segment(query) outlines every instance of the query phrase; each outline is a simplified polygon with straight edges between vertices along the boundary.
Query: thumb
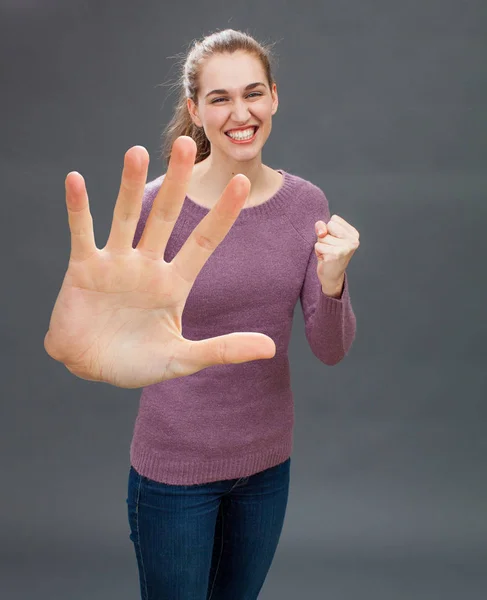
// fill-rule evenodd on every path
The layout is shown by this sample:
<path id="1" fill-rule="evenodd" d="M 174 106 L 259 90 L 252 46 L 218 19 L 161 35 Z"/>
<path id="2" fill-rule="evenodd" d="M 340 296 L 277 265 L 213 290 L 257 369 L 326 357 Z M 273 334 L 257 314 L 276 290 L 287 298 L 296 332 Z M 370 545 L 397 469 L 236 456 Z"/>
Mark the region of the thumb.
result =
<path id="1" fill-rule="evenodd" d="M 191 341 L 186 347 L 185 359 L 190 362 L 187 366 L 193 373 L 210 366 L 221 364 L 236 364 L 256 360 L 273 358 L 276 353 L 276 347 L 274 341 L 267 335 L 255 332 L 236 332 L 202 340 Z"/>
<path id="2" fill-rule="evenodd" d="M 320 220 L 320 221 L 316 222 L 315 226 L 315 230 L 316 234 L 319 238 L 322 238 L 326 236 L 328 232 L 327 226 L 325 222 Z"/>

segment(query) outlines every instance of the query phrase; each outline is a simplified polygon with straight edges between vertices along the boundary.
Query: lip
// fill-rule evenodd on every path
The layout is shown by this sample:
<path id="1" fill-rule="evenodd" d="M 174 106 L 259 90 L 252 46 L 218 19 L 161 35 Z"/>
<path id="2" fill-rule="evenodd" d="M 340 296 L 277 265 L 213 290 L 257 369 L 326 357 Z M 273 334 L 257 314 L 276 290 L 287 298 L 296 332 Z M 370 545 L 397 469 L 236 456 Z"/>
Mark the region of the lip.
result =
<path id="1" fill-rule="evenodd" d="M 254 127 L 258 128 L 259 126 L 255 124 L 251 124 L 242 127 L 232 128 L 224 132 L 227 133 L 231 131 L 243 131 L 250 128 L 250 127 Z"/>
<path id="2" fill-rule="evenodd" d="M 251 127 L 255 127 L 256 128 L 253 136 L 250 138 L 246 140 L 236 140 L 232 138 L 225 132 L 226 137 L 228 138 L 231 143 L 238 144 L 249 144 L 253 142 L 256 138 L 259 130 L 259 126 L 249 126 Z M 249 127 L 248 125 L 247 127 L 236 129 L 232 129 L 228 131 L 239 131 L 244 130 L 249 128 Z"/>

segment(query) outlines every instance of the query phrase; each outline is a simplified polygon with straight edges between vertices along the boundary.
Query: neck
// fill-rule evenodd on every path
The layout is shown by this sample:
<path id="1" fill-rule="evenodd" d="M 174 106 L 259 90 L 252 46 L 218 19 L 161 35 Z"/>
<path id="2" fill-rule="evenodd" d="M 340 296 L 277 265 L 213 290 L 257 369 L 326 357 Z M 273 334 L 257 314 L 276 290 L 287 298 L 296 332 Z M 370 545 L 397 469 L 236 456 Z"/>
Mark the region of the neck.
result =
<path id="1" fill-rule="evenodd" d="M 249 180 L 251 184 L 251 190 L 248 198 L 244 206 L 251 204 L 252 200 L 261 190 L 265 189 L 267 171 L 267 167 L 261 162 L 261 153 L 252 161 L 230 161 L 226 158 L 220 161 L 214 154 L 210 154 L 206 159 L 195 165 L 196 181 L 207 190 L 209 190 L 214 197 L 219 198 L 230 181 L 237 174 L 244 174 Z"/>

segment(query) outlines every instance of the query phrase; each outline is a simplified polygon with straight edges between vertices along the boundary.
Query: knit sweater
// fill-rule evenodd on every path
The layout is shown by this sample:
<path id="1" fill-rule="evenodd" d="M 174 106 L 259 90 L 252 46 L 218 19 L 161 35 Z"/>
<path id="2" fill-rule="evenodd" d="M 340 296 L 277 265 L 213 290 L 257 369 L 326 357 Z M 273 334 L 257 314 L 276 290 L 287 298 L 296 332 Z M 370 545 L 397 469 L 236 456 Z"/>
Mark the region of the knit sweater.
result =
<path id="1" fill-rule="evenodd" d="M 276 356 L 243 363 L 211 366 L 193 374 L 150 385 L 142 389 L 130 450 L 130 462 L 137 472 L 153 480 L 169 484 L 190 485 L 249 476 L 283 462 L 293 453 L 294 400 L 291 388 L 288 352 L 294 310 L 299 297 L 303 312 L 306 338 L 314 355 L 325 365 L 333 366 L 342 360 L 349 350 L 355 337 L 356 321 L 350 298 L 347 272 L 341 297 L 335 298 L 324 294 L 317 273 L 315 221 L 330 221 L 329 203 L 320 188 L 299 176 L 277 169 L 283 176 L 282 186 L 272 197 L 262 204 L 242 209 L 232 227 L 201 269 L 188 296 L 182 316 L 182 336 L 190 340 L 199 340 L 234 332 L 261 332 L 272 338 L 276 346 Z M 170 262 L 199 222 L 210 211 L 186 196 L 165 251 L 164 260 Z M 134 249 L 139 241 L 154 200 L 163 180 L 163 175 L 146 184 L 140 217 L 133 242 Z"/>

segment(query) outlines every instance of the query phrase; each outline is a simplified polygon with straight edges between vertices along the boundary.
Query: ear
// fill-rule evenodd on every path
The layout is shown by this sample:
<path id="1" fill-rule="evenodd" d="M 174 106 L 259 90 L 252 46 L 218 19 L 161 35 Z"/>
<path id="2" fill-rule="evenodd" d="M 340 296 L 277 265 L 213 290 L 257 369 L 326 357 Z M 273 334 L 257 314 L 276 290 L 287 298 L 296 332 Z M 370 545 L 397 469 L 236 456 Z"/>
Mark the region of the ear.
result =
<path id="1" fill-rule="evenodd" d="M 188 111 L 193 122 L 197 127 L 202 127 L 202 124 L 200 119 L 199 119 L 197 106 L 191 98 L 187 98 L 187 105 Z"/>
<path id="2" fill-rule="evenodd" d="M 273 101 L 272 106 L 272 110 L 271 114 L 274 115 L 277 111 L 278 105 L 279 103 L 278 98 L 277 87 L 275 83 L 274 83 L 272 87 L 272 95 Z"/>

